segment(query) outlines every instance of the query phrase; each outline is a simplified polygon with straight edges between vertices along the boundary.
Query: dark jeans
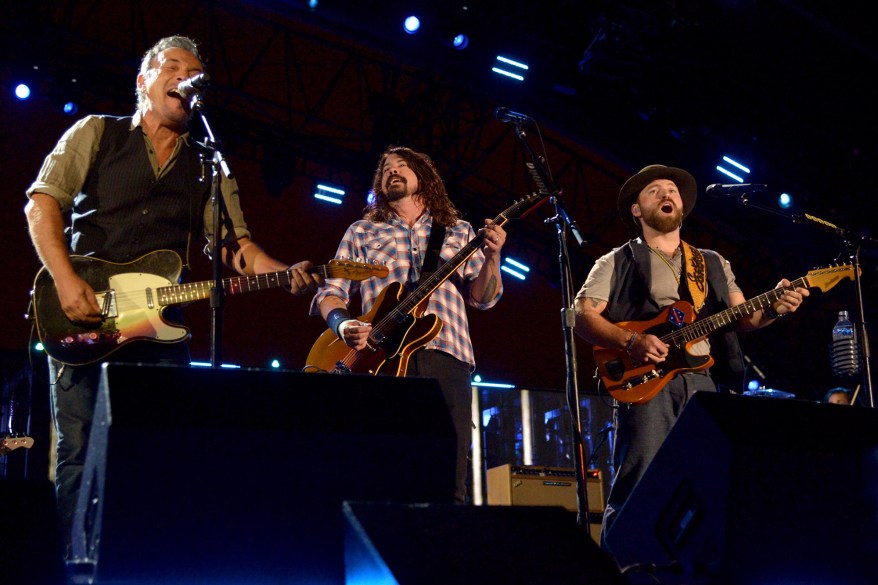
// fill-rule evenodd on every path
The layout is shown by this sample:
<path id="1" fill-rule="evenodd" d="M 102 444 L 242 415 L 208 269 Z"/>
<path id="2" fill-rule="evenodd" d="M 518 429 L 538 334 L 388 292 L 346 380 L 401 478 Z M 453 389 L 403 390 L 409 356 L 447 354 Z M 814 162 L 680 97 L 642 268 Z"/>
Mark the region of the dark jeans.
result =
<path id="1" fill-rule="evenodd" d="M 610 490 L 604 515 L 601 537 L 602 543 L 606 549 L 605 538 L 616 516 L 652 461 L 685 406 L 695 391 L 716 391 L 716 387 L 709 374 L 698 372 L 676 376 L 651 401 L 638 405 L 619 405 L 614 414 L 616 433 L 613 448 L 613 463 L 616 471 Z"/>
<path id="2" fill-rule="evenodd" d="M 87 451 L 93 416 L 100 381 L 101 363 L 78 366 L 63 365 L 49 358 L 49 375 L 54 424 L 57 436 L 56 452 L 57 460 L 55 481 L 59 510 L 65 542 L 68 550 L 71 540 L 71 533 Z M 171 345 L 142 342 L 135 342 L 110 355 L 108 362 L 188 364 L 189 356 L 187 345 L 180 343 Z"/>
<path id="3" fill-rule="evenodd" d="M 467 502 L 467 475 L 469 467 L 468 455 L 471 444 L 473 426 L 472 417 L 472 390 L 469 364 L 463 362 L 444 352 L 432 350 L 420 350 L 412 354 L 407 372 L 407 376 L 418 376 L 435 378 L 439 383 L 454 425 L 457 438 L 455 503 L 463 504 Z"/>

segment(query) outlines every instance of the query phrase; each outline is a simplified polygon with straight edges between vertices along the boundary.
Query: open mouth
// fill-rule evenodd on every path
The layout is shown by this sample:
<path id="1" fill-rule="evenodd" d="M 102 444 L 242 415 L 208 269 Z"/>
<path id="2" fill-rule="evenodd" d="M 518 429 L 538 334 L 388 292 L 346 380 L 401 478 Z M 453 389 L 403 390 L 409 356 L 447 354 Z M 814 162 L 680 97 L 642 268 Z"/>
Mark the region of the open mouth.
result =
<path id="1" fill-rule="evenodd" d="M 670 201 L 666 201 L 660 206 L 660 210 L 665 213 L 673 213 L 674 211 L 674 205 Z"/>
<path id="2" fill-rule="evenodd" d="M 400 177 L 396 176 L 391 178 L 387 181 L 387 186 L 390 187 L 390 186 L 398 183 L 400 184 L 404 184 L 404 180 Z"/>

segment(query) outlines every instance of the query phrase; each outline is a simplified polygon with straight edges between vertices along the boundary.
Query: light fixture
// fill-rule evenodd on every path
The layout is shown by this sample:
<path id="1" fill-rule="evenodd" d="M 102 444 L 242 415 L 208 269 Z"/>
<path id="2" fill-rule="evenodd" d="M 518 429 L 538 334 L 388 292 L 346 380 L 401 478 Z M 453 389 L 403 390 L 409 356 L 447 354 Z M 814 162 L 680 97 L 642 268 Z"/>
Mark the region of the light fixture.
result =
<path id="1" fill-rule="evenodd" d="M 421 22 L 417 16 L 412 15 L 405 18 L 403 25 L 404 30 L 408 34 L 415 34 L 419 30 Z"/>

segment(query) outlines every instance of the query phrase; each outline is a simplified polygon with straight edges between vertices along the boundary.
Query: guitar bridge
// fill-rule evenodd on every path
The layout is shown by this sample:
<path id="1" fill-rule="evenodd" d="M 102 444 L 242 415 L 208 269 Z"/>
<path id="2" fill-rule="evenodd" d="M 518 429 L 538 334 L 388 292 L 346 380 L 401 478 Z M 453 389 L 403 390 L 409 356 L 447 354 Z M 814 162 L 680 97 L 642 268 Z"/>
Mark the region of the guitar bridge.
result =
<path id="1" fill-rule="evenodd" d="M 637 386 L 645 383 L 653 379 L 660 378 L 664 375 L 664 371 L 655 369 L 642 375 L 628 379 L 625 383 L 621 385 L 622 390 L 630 390 Z"/>
<path id="2" fill-rule="evenodd" d="M 110 319 L 118 317 L 118 312 L 116 300 L 116 294 L 114 289 L 111 289 L 105 292 L 96 294 L 98 301 L 101 305 L 101 319 Z"/>

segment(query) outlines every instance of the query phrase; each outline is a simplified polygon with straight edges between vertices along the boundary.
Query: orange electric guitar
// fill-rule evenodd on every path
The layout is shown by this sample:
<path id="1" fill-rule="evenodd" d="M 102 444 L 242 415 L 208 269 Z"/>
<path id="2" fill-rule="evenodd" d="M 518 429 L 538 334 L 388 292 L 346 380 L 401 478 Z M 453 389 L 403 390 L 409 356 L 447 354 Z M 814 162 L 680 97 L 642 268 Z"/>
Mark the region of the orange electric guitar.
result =
<path id="1" fill-rule="evenodd" d="M 72 256 L 71 261 L 77 274 L 92 287 L 102 308 L 102 322 L 96 327 L 80 327 L 68 320 L 61 307 L 54 281 L 45 266 L 37 273 L 33 291 L 33 300 L 39 337 L 49 355 L 57 361 L 72 365 L 80 365 L 98 361 L 131 341 L 142 340 L 170 343 L 182 341 L 189 336 L 189 328 L 166 321 L 162 314 L 165 307 L 210 298 L 213 280 L 178 284 L 182 269 L 181 257 L 172 250 L 157 250 L 128 263 L 114 263 L 87 256 Z M 228 295 L 290 285 L 294 281 L 290 270 L 249 276 L 230 277 L 222 280 L 223 292 Z M 309 271 L 327 278 L 341 278 L 361 280 L 374 276 L 387 277 L 388 267 L 343 260 L 332 260 L 329 264 L 314 267 Z"/>
<path id="2" fill-rule="evenodd" d="M 405 376 L 410 355 L 436 337 L 441 330 L 442 322 L 435 314 L 424 314 L 431 294 L 463 265 L 480 247 L 485 237 L 480 233 L 454 256 L 427 277 L 406 297 L 401 283 L 394 282 L 386 286 L 380 293 L 369 312 L 357 320 L 373 324 L 366 349 L 358 351 L 350 348 L 332 331 L 327 329 L 314 344 L 307 358 L 305 371 L 317 372 L 381 374 L 399 376 Z M 524 216 L 547 198 L 548 192 L 533 194 L 515 203 L 493 219 L 493 223 L 501 226 L 511 219 Z"/>
<path id="3" fill-rule="evenodd" d="M 633 364 L 625 350 L 594 347 L 594 356 L 598 369 L 598 375 L 612 397 L 621 402 L 632 403 L 642 403 L 651 400 L 676 374 L 706 369 L 715 362 L 710 355 L 694 355 L 688 352 L 694 344 L 716 330 L 768 306 L 783 295 L 785 288 L 776 288 L 734 307 L 695 322 L 695 314 L 691 303 L 678 301 L 662 310 L 656 317 L 647 321 L 633 321 L 616 323 L 622 328 L 641 334 L 654 334 L 670 346 L 666 360 L 660 363 Z M 810 270 L 806 276 L 791 282 L 791 288 L 818 288 L 825 292 L 846 278 L 854 278 L 854 267 L 849 265 Z"/>

